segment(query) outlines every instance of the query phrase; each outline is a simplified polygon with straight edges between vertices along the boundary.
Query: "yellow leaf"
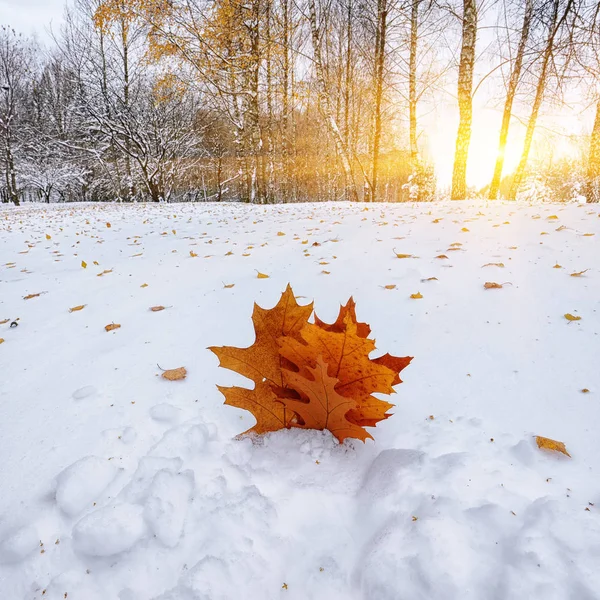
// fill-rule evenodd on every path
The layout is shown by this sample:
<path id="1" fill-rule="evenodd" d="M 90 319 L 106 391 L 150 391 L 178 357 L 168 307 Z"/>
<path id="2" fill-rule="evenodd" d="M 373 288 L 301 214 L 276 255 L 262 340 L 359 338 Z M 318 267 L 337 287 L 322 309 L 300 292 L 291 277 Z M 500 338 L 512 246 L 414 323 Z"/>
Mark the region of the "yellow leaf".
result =
<path id="1" fill-rule="evenodd" d="M 303 244 L 308 244 L 308 238 L 307 240 L 304 240 L 300 243 Z"/>
<path id="2" fill-rule="evenodd" d="M 107 222 L 106 225 L 107 228 L 111 228 L 111 223 L 109 222 Z"/>
<path id="3" fill-rule="evenodd" d="M 589 269 L 586 269 L 579 272 L 574 272 L 569 275 L 572 277 L 579 277 L 583 275 Z"/>
<path id="4" fill-rule="evenodd" d="M 225 255 L 225 256 L 229 256 L 233 255 L 233 252 L 232 251 L 228 251 Z"/>
<path id="5" fill-rule="evenodd" d="M 262 273 L 257 271 L 257 277 L 258 279 L 262 279 L 269 278 L 269 275 L 265 274 Z"/>
<path id="6" fill-rule="evenodd" d="M 553 266 L 553 268 L 558 269 L 562 268 L 562 266 L 557 263 Z"/>
<path id="7" fill-rule="evenodd" d="M 394 284 L 389 284 L 384 286 L 384 288 L 388 290 L 392 290 L 396 288 L 396 285 Z"/>
<path id="8" fill-rule="evenodd" d="M 33 298 L 38 297 L 42 294 L 40 293 L 36 293 L 34 294 L 30 294 L 24 297 L 24 300 L 28 300 Z"/>
<path id="9" fill-rule="evenodd" d="M 551 215 L 546 218 L 549 220 L 557 220 L 558 218 L 558 216 L 556 215 Z"/>
<path id="10" fill-rule="evenodd" d="M 172 232 L 175 236 L 176 234 L 176 230 L 174 229 L 173 228 Z"/>
<path id="11" fill-rule="evenodd" d="M 552 451 L 561 452 L 567 456 L 571 457 L 566 448 L 564 443 L 540 436 L 536 436 L 536 441 L 538 448 L 547 450 Z"/>
<path id="12" fill-rule="evenodd" d="M 483 265 L 482 268 L 485 267 L 492 266 L 501 267 L 499 268 L 504 268 L 505 265 L 504 264 L 500 262 L 501 263 L 488 263 Z"/>
<path id="13" fill-rule="evenodd" d="M 326 275 L 330 274 L 330 272 L 325 270 L 322 270 L 321 272 L 322 274 L 326 274 Z"/>
<path id="14" fill-rule="evenodd" d="M 2 338 L 0 338 L 0 344 L 4 343 L 5 340 Z"/>
<path id="15" fill-rule="evenodd" d="M 595 235 L 595 233 L 584 233 L 583 236 L 586 237 L 590 237 Z"/>
<path id="16" fill-rule="evenodd" d="M 436 223 L 435 224 L 439 223 L 442 219 L 441 218 L 437 218 L 433 220 L 432 223 Z"/>
<path id="17" fill-rule="evenodd" d="M 438 255 L 434 258 L 441 259 L 448 259 L 448 256 L 444 254 L 439 254 L 441 255 Z"/>
<path id="18" fill-rule="evenodd" d="M 86 305 L 80 305 L 73 307 L 69 309 L 69 313 L 81 311 Z"/>
<path id="19" fill-rule="evenodd" d="M 46 240 L 51 240 L 51 236 L 48 234 L 46 234 Z"/>
<path id="20" fill-rule="evenodd" d="M 87 263 L 84 261 L 81 262 L 81 267 L 85 269 L 86 267 L 87 269 Z"/>
<path id="21" fill-rule="evenodd" d="M 563 316 L 569 321 L 577 321 L 581 320 L 582 317 L 580 316 L 576 316 L 570 313 L 567 313 Z"/>
<path id="22" fill-rule="evenodd" d="M 280 231 L 277 234 L 277 236 L 285 236 L 286 234 L 284 232 Z"/>
<path id="23" fill-rule="evenodd" d="M 11 320 L 9 319 L 3 319 L 5 320 L 0 320 L 0 325 L 2 325 L 7 323 Z"/>
<path id="24" fill-rule="evenodd" d="M 469 232 L 470 230 L 468 228 L 464 227 L 460 230 L 464 232 Z"/>
<path id="25" fill-rule="evenodd" d="M 419 292 L 415 293 L 417 294 L 411 294 L 410 298 L 413 299 L 422 299 L 423 297 L 421 293 Z"/>
<path id="26" fill-rule="evenodd" d="M 502 288 L 502 284 L 500 284 L 493 282 L 487 282 L 484 284 L 484 288 L 487 289 L 497 289 Z"/>
<path id="27" fill-rule="evenodd" d="M 99 266 L 99 262 L 94 260 L 93 263 L 95 266 Z"/>
<path id="28" fill-rule="evenodd" d="M 175 369 L 165 370 L 162 374 L 162 378 L 171 381 L 175 381 L 185 379 L 187 372 L 185 367 L 181 367 Z"/>
<path id="29" fill-rule="evenodd" d="M 159 306 L 154 306 L 149 309 L 153 312 L 159 312 L 165 309 L 165 307 L 164 306 L 158 305 Z"/>
<path id="30" fill-rule="evenodd" d="M 148 287 L 148 284 L 147 283 L 143 283 L 140 287 L 143 288 Z"/>
<path id="31" fill-rule="evenodd" d="M 230 289 L 234 287 L 236 285 L 232 283 L 233 284 L 224 284 L 224 289 Z"/>
<path id="32" fill-rule="evenodd" d="M 102 272 L 97 274 L 98 277 L 101 277 L 106 274 L 112 273 L 112 269 L 107 269 L 109 270 L 105 270 Z"/>
<path id="33" fill-rule="evenodd" d="M 190 251 L 190 257 L 192 257 L 193 258 L 199 256 L 195 253 L 196 252 Z"/>
<path id="34" fill-rule="evenodd" d="M 118 329 L 122 326 L 119 324 L 112 323 L 112 324 L 107 325 L 105 326 L 105 330 L 108 332 Z"/>
<path id="35" fill-rule="evenodd" d="M 408 254 L 396 253 L 394 250 L 394 254 L 395 253 L 397 258 L 401 259 L 412 258 L 413 256 L 412 254 Z"/>

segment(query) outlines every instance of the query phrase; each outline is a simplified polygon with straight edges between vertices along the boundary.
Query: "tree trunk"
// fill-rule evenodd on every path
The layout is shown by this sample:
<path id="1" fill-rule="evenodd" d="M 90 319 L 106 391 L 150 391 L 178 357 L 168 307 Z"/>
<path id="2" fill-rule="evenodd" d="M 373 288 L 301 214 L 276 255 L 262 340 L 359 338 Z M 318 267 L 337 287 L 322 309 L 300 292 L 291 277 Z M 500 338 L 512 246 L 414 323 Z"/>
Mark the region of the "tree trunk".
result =
<path id="1" fill-rule="evenodd" d="M 526 0 L 520 39 L 514 64 L 510 77 L 504 109 L 499 139 L 499 143 L 497 157 L 493 176 L 490 185 L 488 199 L 493 200 L 497 199 L 502 176 L 508 135 L 512 112 L 512 108 L 521 73 L 523 58 L 529 37 L 529 33 L 533 14 L 533 0 Z"/>
<path id="2" fill-rule="evenodd" d="M 388 11 L 387 4 L 387 0 L 378 0 L 378 19 L 375 54 L 375 107 L 373 128 L 372 172 L 369 198 L 371 202 L 377 202 L 377 192 L 379 159 L 381 136 L 381 118 L 385 59 L 387 16 Z"/>
<path id="3" fill-rule="evenodd" d="M 547 82 L 547 73 L 554 48 L 554 41 L 560 28 L 567 17 L 574 0 L 569 0 L 565 8 L 565 10 L 560 20 L 558 20 L 558 15 L 560 0 L 553 0 L 553 6 L 552 19 L 549 28 L 548 36 L 542 59 L 542 63 L 531 113 L 527 126 L 523 149 L 521 158 L 513 179 L 509 193 L 509 200 L 515 200 L 526 170 L 528 160 L 534 133 Z"/>
<path id="4" fill-rule="evenodd" d="M 589 203 L 596 203 L 600 202 L 600 98 L 597 103 L 595 120 L 591 136 L 587 175 L 586 190 L 586 201 Z"/>
<path id="5" fill-rule="evenodd" d="M 477 7 L 476 0 L 464 0 L 462 31 L 462 44 L 458 80 L 458 99 L 460 119 L 456 142 L 456 147 L 453 171 L 451 200 L 462 200 L 466 198 L 467 191 L 466 182 L 466 173 L 472 125 L 472 90 L 477 30 Z"/>
<path id="6" fill-rule="evenodd" d="M 332 110 L 330 97 L 328 93 L 324 74 L 316 12 L 315 0 L 309 0 L 309 14 L 317 84 L 319 104 L 319 108 L 325 121 L 327 127 L 334 141 L 338 155 L 340 159 L 348 185 L 348 196 L 351 201 L 358 201 L 358 196 L 351 161 L 334 116 Z"/>
<path id="7" fill-rule="evenodd" d="M 282 0 L 283 24 L 283 55 L 282 110 L 282 168 L 283 174 L 280 186 L 282 193 L 282 198 L 285 203 L 289 200 L 290 165 L 289 154 L 290 156 L 289 137 L 289 118 L 290 104 L 289 100 L 290 82 L 290 36 L 289 13 L 289 5 L 288 0 Z"/>
<path id="8" fill-rule="evenodd" d="M 417 77 L 417 55 L 418 33 L 418 17 L 419 5 L 422 0 L 412 0 L 411 13 L 410 45 L 409 68 L 409 124 L 410 152 L 412 167 L 414 171 L 418 166 L 417 125 L 417 93 L 416 89 Z"/>

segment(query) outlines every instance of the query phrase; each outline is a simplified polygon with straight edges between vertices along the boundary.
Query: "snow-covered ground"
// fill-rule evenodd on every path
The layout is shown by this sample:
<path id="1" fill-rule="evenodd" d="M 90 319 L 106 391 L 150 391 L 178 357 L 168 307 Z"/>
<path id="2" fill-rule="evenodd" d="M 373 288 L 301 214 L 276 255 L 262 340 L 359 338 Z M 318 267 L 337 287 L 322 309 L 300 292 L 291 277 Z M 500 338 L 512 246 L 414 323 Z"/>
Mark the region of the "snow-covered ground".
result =
<path id="1" fill-rule="evenodd" d="M 517 206 L 513 204 L 350 205 L 342 203 L 257 207 L 241 205 L 81 205 L 0 209 L 0 323 L 0 406 L 0 599 L 137 600 L 306 599 L 425 600 L 600 599 L 600 218 L 598 206 Z M 328 432 L 289 430 L 255 440 L 234 438 L 253 424 L 251 414 L 226 406 L 215 384 L 236 385 L 245 380 L 222 368 L 207 346 L 252 344 L 252 302 L 271 308 L 289 281 L 296 294 L 312 300 L 321 319 L 334 320 L 340 303 L 354 295 L 359 319 L 370 324 L 380 352 L 415 356 L 393 398 L 395 414 L 372 431 L 375 441 L 337 443 Z M 535 434 L 564 442 L 572 458 L 536 448 Z M 160 378 L 161 369 L 187 367 L 187 380 L 170 382 Z M 501 289 L 483 289 L 487 281 L 505 284 Z M 114 321 L 122 327 L 109 333 L 103 328 Z M 570 323 L 564 313 L 582 317 Z"/>

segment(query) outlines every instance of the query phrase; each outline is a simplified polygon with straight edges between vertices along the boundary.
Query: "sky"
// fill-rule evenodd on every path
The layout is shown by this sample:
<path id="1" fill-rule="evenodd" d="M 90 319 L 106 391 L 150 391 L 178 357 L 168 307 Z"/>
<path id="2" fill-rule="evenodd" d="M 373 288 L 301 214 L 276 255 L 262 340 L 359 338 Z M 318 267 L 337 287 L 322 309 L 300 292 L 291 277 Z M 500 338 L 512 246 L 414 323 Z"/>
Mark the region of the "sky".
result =
<path id="1" fill-rule="evenodd" d="M 57 29 L 62 20 L 63 11 L 65 3 L 65 0 L 0 0 L 0 25 L 9 25 L 17 31 L 26 34 L 36 33 L 40 41 L 49 38 L 47 30 L 52 22 L 53 28 Z"/>

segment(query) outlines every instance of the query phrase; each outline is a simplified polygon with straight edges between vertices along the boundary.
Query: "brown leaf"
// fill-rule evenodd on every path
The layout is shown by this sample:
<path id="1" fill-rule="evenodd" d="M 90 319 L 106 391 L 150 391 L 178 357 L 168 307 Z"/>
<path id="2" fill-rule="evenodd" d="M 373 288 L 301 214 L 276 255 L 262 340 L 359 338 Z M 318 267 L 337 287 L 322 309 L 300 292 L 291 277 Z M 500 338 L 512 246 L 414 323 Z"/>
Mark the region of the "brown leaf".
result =
<path id="1" fill-rule="evenodd" d="M 121 328 L 121 325 L 119 324 L 112 323 L 105 326 L 105 330 L 108 332 Z"/>
<path id="2" fill-rule="evenodd" d="M 11 320 L 9 319 L 3 319 L 5 320 L 0 320 L 0 325 L 2 325 L 7 323 Z"/>
<path id="3" fill-rule="evenodd" d="M 111 228 L 111 223 L 109 222 L 107 222 L 106 225 L 107 228 Z"/>
<path id="4" fill-rule="evenodd" d="M 340 307 L 339 313 L 336 321 L 332 324 L 328 324 L 324 322 L 315 314 L 315 324 L 326 331 L 340 332 L 344 332 L 346 328 L 345 321 L 346 315 L 350 315 L 350 320 L 356 325 L 358 337 L 367 338 L 371 331 L 370 326 L 365 323 L 358 322 L 356 317 L 355 302 L 351 296 L 346 305 Z"/>
<path id="5" fill-rule="evenodd" d="M 38 297 L 42 294 L 40 293 L 36 293 L 34 294 L 30 294 L 26 296 L 22 299 L 27 300 L 37 297 Z"/>
<path id="6" fill-rule="evenodd" d="M 186 375 L 187 375 L 187 371 L 185 367 L 179 367 L 181 368 L 172 369 L 163 371 L 161 378 L 171 381 L 175 381 L 185 379 Z"/>
<path id="7" fill-rule="evenodd" d="M 105 275 L 106 274 L 112 273 L 112 269 L 108 269 L 103 271 L 102 272 L 97 274 L 98 277 L 101 277 Z"/>
<path id="8" fill-rule="evenodd" d="M 484 288 L 487 289 L 499 289 L 503 287 L 502 284 L 499 284 L 495 282 L 487 282 L 484 284 Z"/>
<path id="9" fill-rule="evenodd" d="M 413 299 L 422 299 L 423 297 L 421 293 L 420 292 L 416 292 L 418 293 L 412 294 L 411 293 L 410 298 Z"/>
<path id="10" fill-rule="evenodd" d="M 494 266 L 502 268 L 506 267 L 505 266 L 503 263 L 499 262 L 500 263 L 487 263 L 482 266 L 483 269 L 483 267 Z"/>
<path id="11" fill-rule="evenodd" d="M 578 321 L 582 319 L 582 317 L 580 316 L 576 316 L 570 313 L 565 313 L 564 317 L 569 321 Z"/>
<path id="12" fill-rule="evenodd" d="M 448 256 L 444 254 L 439 254 L 441 255 L 438 255 L 434 258 L 441 259 L 448 259 Z"/>
<path id="13" fill-rule="evenodd" d="M 145 283 L 140 286 L 141 288 L 145 288 L 149 286 L 147 285 L 149 284 Z"/>
<path id="14" fill-rule="evenodd" d="M 230 289 L 234 287 L 236 285 L 232 283 L 233 284 L 224 284 L 224 289 Z"/>
<path id="15" fill-rule="evenodd" d="M 315 368 L 308 366 L 301 373 L 289 372 L 287 376 L 288 382 L 294 390 L 298 392 L 300 398 L 281 398 L 281 402 L 288 408 L 300 416 L 300 422 L 293 426 L 319 430 L 328 429 L 340 442 L 349 437 L 365 440 L 372 437 L 366 430 L 349 420 L 347 416 L 350 411 L 357 408 L 357 401 L 349 397 L 340 395 L 336 388 L 339 383 L 338 379 L 328 374 L 328 366 L 324 361 L 322 356 L 317 356 Z"/>
<path id="16" fill-rule="evenodd" d="M 433 281 L 437 281 L 439 279 L 436 277 L 431 277 L 427 278 L 421 279 L 421 282 Z"/>
<path id="17" fill-rule="evenodd" d="M 4 343 L 6 341 L 2 338 L 0 338 L 0 344 Z"/>
<path id="18" fill-rule="evenodd" d="M 569 275 L 572 277 L 579 277 L 586 273 L 589 269 L 586 269 L 579 272 L 574 272 Z"/>
<path id="19" fill-rule="evenodd" d="M 159 306 L 154 306 L 149 309 L 153 312 L 159 312 L 165 309 L 165 307 L 164 306 L 158 305 Z"/>
<path id="20" fill-rule="evenodd" d="M 396 285 L 394 284 L 389 284 L 384 286 L 384 289 L 388 290 L 392 290 L 396 288 Z"/>
<path id="21" fill-rule="evenodd" d="M 69 313 L 81 311 L 86 305 L 80 305 L 73 307 L 69 309 Z"/>
<path id="22" fill-rule="evenodd" d="M 209 347 L 219 358 L 220 366 L 237 372 L 253 381 L 255 385 L 254 390 L 238 387 L 218 387 L 226 398 L 225 404 L 248 410 L 253 414 L 257 421 L 256 425 L 246 432 L 263 433 L 280 429 L 289 425 L 293 416 L 277 398 L 272 387 L 286 388 L 286 381 L 283 367 L 289 364 L 279 355 L 278 339 L 284 336 L 288 339 L 299 336 L 300 331 L 307 322 L 313 310 L 313 304 L 302 306 L 298 305 L 289 283 L 277 305 L 271 309 L 264 309 L 255 304 L 252 317 L 255 333 L 255 342 L 249 348 L 223 347 Z"/>
<path id="23" fill-rule="evenodd" d="M 536 436 L 536 441 L 538 448 L 551 451 L 561 452 L 567 456 L 571 457 L 566 448 L 564 443 L 540 436 Z"/>

